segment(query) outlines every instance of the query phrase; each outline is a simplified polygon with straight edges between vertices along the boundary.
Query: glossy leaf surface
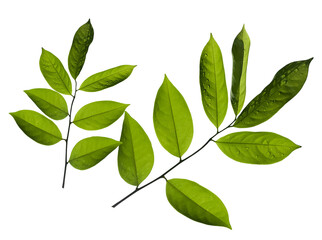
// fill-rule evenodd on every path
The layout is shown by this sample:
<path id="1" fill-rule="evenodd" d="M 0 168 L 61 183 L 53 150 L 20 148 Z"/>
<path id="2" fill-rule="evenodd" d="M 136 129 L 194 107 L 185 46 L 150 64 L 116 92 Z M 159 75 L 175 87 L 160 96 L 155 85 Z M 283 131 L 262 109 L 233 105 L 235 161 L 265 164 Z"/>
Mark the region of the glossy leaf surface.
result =
<path id="1" fill-rule="evenodd" d="M 229 157 L 237 161 L 245 163 L 258 164 L 270 164 L 278 162 L 282 160 L 288 156 L 292 152 L 296 149 L 300 147 L 287 138 L 274 133 L 268 132 L 238 132 L 236 133 L 229 134 L 217 140 L 216 142 L 221 151 Z"/>
<path id="2" fill-rule="evenodd" d="M 157 93 L 154 105 L 153 119 L 155 131 L 158 138 L 162 146 L 170 153 L 175 156 L 180 157 L 186 152 L 191 143 L 193 135 L 193 124 L 191 114 L 188 107 L 186 102 L 181 94 L 168 79 L 166 75 L 162 84 Z"/>
<path id="3" fill-rule="evenodd" d="M 36 89 L 26 90 L 24 91 L 30 98 L 38 107 L 41 111 L 51 118 L 56 120 L 60 120 L 65 118 L 68 114 L 68 109 L 67 104 L 64 98 L 58 93 L 54 91 L 49 89 L 38 88 Z"/>
<path id="4" fill-rule="evenodd" d="M 102 90 L 113 86 L 123 81 L 129 77 L 133 70 L 135 66 L 131 65 L 122 65 L 117 67 L 100 72 L 93 75 L 86 79 L 81 85 L 79 89 L 80 90 L 88 92 L 94 92 Z"/>
<path id="5" fill-rule="evenodd" d="M 185 216 L 195 221 L 210 225 L 219 226 L 223 226 L 231 229 L 227 210 L 225 206 L 219 198 L 213 193 L 207 189 L 196 183 L 192 181 L 184 179 L 172 179 L 167 181 L 166 188 L 166 193 L 169 203 L 179 212 Z"/>
<path id="6" fill-rule="evenodd" d="M 63 94 L 72 95 L 72 88 L 71 81 L 68 74 L 59 59 L 54 55 L 50 52 L 42 48 L 42 52 L 39 63 L 40 69 L 44 77 L 50 86 L 55 90 Z"/>
<path id="7" fill-rule="evenodd" d="M 74 147 L 72 151 L 70 156 L 69 163 L 75 168 L 81 170 L 85 170 L 90 168 L 94 166 L 104 159 L 108 155 L 122 143 L 109 138 L 103 137 L 90 137 L 80 140 Z"/>
<path id="8" fill-rule="evenodd" d="M 29 137 L 35 141 L 41 144 L 46 145 L 51 145 L 55 144 L 61 140 L 62 140 L 62 136 L 60 131 L 56 125 L 50 120 L 41 114 L 37 112 L 30 110 L 21 110 L 16 112 L 10 113 L 15 120 L 20 129 Z"/>
<path id="9" fill-rule="evenodd" d="M 201 55 L 200 64 L 200 84 L 202 100 L 203 106 L 206 114 L 211 122 L 218 128 L 224 120 L 227 111 L 228 103 L 228 95 L 225 77 L 225 73 L 221 51 L 218 45 L 211 34 L 210 39 L 204 48 Z"/>
<path id="10" fill-rule="evenodd" d="M 277 72 L 272 81 L 269 85 L 265 87 L 263 91 L 252 100 L 244 109 L 235 122 L 234 127 L 242 128 L 251 127 L 255 126 L 266 121 L 270 118 L 276 113 L 289 101 L 300 91 L 304 84 L 307 78 L 309 66 L 312 58 L 304 61 L 299 61 L 293 62 L 287 65 Z"/>
<path id="11" fill-rule="evenodd" d="M 88 130 L 96 130 L 104 128 L 112 124 L 123 114 L 125 110 L 129 105 L 111 101 L 98 101 L 96 102 L 90 103 L 82 107 L 76 114 L 73 123 L 77 126 L 83 129 Z"/>
<path id="12" fill-rule="evenodd" d="M 123 144 L 119 147 L 118 156 L 118 166 L 119 172 L 121 176 L 127 183 L 137 186 L 148 176 L 152 169 L 154 161 L 154 156 L 152 146 L 150 141 L 147 135 L 143 129 L 136 120 L 131 117 L 126 111 L 123 123 L 121 138 L 120 140 Z"/>
<path id="13" fill-rule="evenodd" d="M 87 52 L 88 52 L 89 47 L 93 40 L 94 35 L 94 31 L 90 21 L 89 19 L 88 22 L 81 26 L 76 32 L 74 36 L 71 48 L 69 53 L 68 60 L 68 65 L 70 73 L 74 79 L 76 79 L 81 71 L 85 62 Z"/>
<path id="14" fill-rule="evenodd" d="M 246 92 L 246 75 L 248 59 L 250 44 L 250 40 L 244 26 L 243 26 L 242 30 L 236 37 L 233 43 L 232 50 L 233 63 L 232 82 L 231 93 L 230 97 L 232 106 L 235 114 L 237 116 L 241 110 L 243 106 L 245 100 Z"/>

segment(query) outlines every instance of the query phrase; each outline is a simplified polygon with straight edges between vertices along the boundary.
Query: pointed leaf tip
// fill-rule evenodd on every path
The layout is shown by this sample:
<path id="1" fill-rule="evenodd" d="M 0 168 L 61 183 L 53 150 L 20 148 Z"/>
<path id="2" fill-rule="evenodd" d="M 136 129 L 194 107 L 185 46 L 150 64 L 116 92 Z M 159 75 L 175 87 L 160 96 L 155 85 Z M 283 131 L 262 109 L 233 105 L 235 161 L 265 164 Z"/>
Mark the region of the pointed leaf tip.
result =
<path id="1" fill-rule="evenodd" d="M 311 58 L 307 60 L 306 61 L 308 66 L 314 58 L 313 56 L 312 58 Z"/>

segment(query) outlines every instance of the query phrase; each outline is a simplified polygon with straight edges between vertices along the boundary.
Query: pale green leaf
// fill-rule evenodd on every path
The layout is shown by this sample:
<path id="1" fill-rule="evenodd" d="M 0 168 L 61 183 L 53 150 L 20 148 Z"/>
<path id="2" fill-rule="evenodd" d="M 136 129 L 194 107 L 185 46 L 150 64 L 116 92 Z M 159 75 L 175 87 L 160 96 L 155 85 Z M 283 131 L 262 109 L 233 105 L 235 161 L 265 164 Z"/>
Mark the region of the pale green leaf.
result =
<path id="1" fill-rule="evenodd" d="M 202 100 L 203 106 L 206 114 L 211 122 L 218 128 L 224 120 L 227 111 L 228 103 L 228 95 L 225 77 L 225 73 L 221 51 L 218 45 L 211 34 L 210 39 L 204 48 L 201 55 L 200 64 L 200 84 Z"/>
<path id="2" fill-rule="evenodd" d="M 64 98 L 58 93 L 54 91 L 49 89 L 38 88 L 36 89 L 26 90 L 24 91 L 30 98 L 38 107 L 45 114 L 53 119 L 58 120 L 64 119 L 68 114 L 68 109 L 67 104 Z"/>
<path id="3" fill-rule="evenodd" d="M 100 72 L 93 75 L 86 79 L 81 85 L 79 89 L 80 90 L 88 92 L 94 92 L 102 90 L 113 86 L 123 81 L 129 77 L 133 70 L 136 66 L 130 65 L 122 65 L 117 67 Z"/>
<path id="4" fill-rule="evenodd" d="M 39 63 L 40 69 L 44 77 L 50 86 L 55 90 L 63 94 L 72 95 L 72 87 L 70 78 L 64 67 L 58 58 L 50 52 L 42 48 L 42 52 Z"/>
<path id="5" fill-rule="evenodd" d="M 41 144 L 47 145 L 51 145 L 55 144 L 61 140 L 62 140 L 62 136 L 60 131 L 56 125 L 50 120 L 41 114 L 37 112 L 30 110 L 21 110 L 16 112 L 10 113 L 15 120 L 20 129 L 29 137 L 35 141 Z"/>
<path id="6" fill-rule="evenodd" d="M 192 181 L 184 179 L 172 179 L 167 181 L 166 188 L 166 193 L 168 200 L 173 207 L 179 212 L 185 216 L 195 221 L 210 225 L 219 226 L 223 226 L 231 229 L 227 210 L 225 206 L 221 200 L 213 193 L 207 189 L 196 183 Z"/>
<path id="7" fill-rule="evenodd" d="M 96 102 L 90 103 L 82 107 L 76 114 L 73 123 L 77 126 L 83 129 L 88 130 L 96 130 L 104 128 L 112 124 L 123 114 L 125 110 L 130 104 L 126 104 L 110 101 L 98 101 Z"/>
<path id="8" fill-rule="evenodd" d="M 104 137 L 91 137 L 80 140 L 74 147 L 72 151 L 70 156 L 69 163 L 75 168 L 81 170 L 85 170 L 90 168 L 94 166 L 104 159 L 108 155 L 122 143 L 112 139 Z"/>
<path id="9" fill-rule="evenodd" d="M 123 123 L 121 138 L 120 140 L 123 144 L 119 147 L 118 156 L 118 166 L 119 172 L 121 176 L 127 183 L 137 186 L 148 176 L 152 169 L 154 161 L 154 156 L 152 146 L 150 141 L 147 135 L 143 129 L 136 120 L 131 117 L 126 111 Z"/>
<path id="10" fill-rule="evenodd" d="M 182 95 L 181 94 L 168 79 L 166 75 L 161 86 L 158 91 L 155 101 L 154 107 L 153 118 L 154 126 L 156 134 L 161 144 L 167 151 L 175 156 L 180 157 L 186 152 L 191 143 L 193 135 L 193 124 L 191 114 L 187 105 Z"/>

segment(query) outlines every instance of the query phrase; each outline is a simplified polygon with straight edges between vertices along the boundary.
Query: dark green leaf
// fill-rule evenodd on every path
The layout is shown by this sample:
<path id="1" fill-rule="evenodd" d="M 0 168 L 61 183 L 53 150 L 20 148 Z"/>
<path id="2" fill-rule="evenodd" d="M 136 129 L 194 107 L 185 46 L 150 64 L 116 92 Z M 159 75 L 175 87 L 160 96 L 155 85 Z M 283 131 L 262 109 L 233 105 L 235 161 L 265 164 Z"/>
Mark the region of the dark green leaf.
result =
<path id="1" fill-rule="evenodd" d="M 242 30 L 236 37 L 233 43 L 232 51 L 233 61 L 232 85 L 231 90 L 231 98 L 230 96 L 232 106 L 235 114 L 237 116 L 241 110 L 243 106 L 245 100 L 246 92 L 246 73 L 247 69 L 248 57 L 250 45 L 250 40 L 244 26 L 243 26 Z"/>
<path id="2" fill-rule="evenodd" d="M 288 156 L 292 152 L 296 149 L 300 147 L 294 143 L 290 140 L 284 137 L 274 133 L 268 132 L 238 132 L 236 133 L 229 134 L 217 140 L 216 142 L 221 151 L 229 157 L 237 161 L 245 163 L 258 164 L 270 164 L 278 162 L 282 160 Z"/>
<path id="3" fill-rule="evenodd" d="M 88 130 L 96 130 L 104 128 L 112 124 L 123 114 L 125 110 L 129 105 L 111 101 L 98 101 L 96 102 L 90 103 L 82 107 L 76 114 L 73 123 L 77 126 L 83 129 Z"/>
<path id="4" fill-rule="evenodd" d="M 224 120 L 227 111 L 228 103 L 228 95 L 226 83 L 225 76 L 223 61 L 221 51 L 218 45 L 211 34 L 210 39 L 204 48 L 201 55 L 200 64 L 200 84 L 202 99 L 203 106 L 207 116 L 212 123 L 218 128 Z"/>
<path id="5" fill-rule="evenodd" d="M 167 151 L 175 156 L 180 157 L 184 154 L 190 145 L 192 140 L 193 134 L 193 124 L 191 114 L 187 105 L 183 97 L 180 93 L 169 80 L 165 74 L 165 76 L 163 83 L 159 89 L 156 97 L 154 106 L 153 119 L 155 131 L 157 136 L 159 140 L 162 145 Z"/>
<path id="6" fill-rule="evenodd" d="M 30 98 L 39 108 L 45 114 L 53 119 L 58 120 L 64 119 L 68 115 L 68 111 L 67 104 L 64 98 L 58 93 L 54 91 L 49 89 L 38 88 L 36 89 L 26 90 L 24 91 Z"/>
<path id="7" fill-rule="evenodd" d="M 81 26 L 76 32 L 74 36 L 71 48 L 69 53 L 68 60 L 68 65 L 70 73 L 74 79 L 76 79 L 81 71 L 83 67 L 89 47 L 93 40 L 94 35 L 94 31 L 91 24 L 90 20 L 89 19 L 88 22 Z"/>
<path id="8" fill-rule="evenodd" d="M 48 83 L 53 89 L 63 94 L 73 95 L 72 94 L 72 88 L 71 81 L 68 74 L 64 68 L 62 64 L 58 58 L 50 52 L 42 48 L 42 52 L 39 63 L 41 72 Z"/>
<path id="9" fill-rule="evenodd" d="M 94 92 L 102 90 L 113 86 L 123 81 L 129 77 L 133 70 L 136 66 L 130 65 L 123 65 L 101 72 L 95 74 L 86 79 L 81 85 L 79 89 L 80 90 L 88 92 Z"/>
<path id="10" fill-rule="evenodd" d="M 37 112 L 30 110 L 22 110 L 16 112 L 10 113 L 15 120 L 20 129 L 29 137 L 35 141 L 41 144 L 47 145 L 51 145 L 55 144 L 61 140 L 62 140 L 62 136 L 60 131 L 56 125 L 50 120 L 44 116 Z"/>
<path id="11" fill-rule="evenodd" d="M 210 225 L 219 226 L 223 226 L 231 229 L 227 210 L 225 206 L 219 198 L 213 193 L 207 189 L 196 183 L 192 181 L 183 179 L 172 179 L 167 181 L 166 188 L 166 193 L 168 200 L 173 207 L 179 212 L 185 216 L 195 221 Z"/>
<path id="12" fill-rule="evenodd" d="M 81 170 L 85 170 L 90 168 L 94 166 L 104 159 L 108 155 L 122 143 L 112 139 L 104 137 L 91 137 L 80 140 L 74 147 L 72 151 L 70 156 L 69 163 L 75 168 Z"/>
<path id="13" fill-rule="evenodd" d="M 137 186 L 148 176 L 152 169 L 154 161 L 154 156 L 152 146 L 150 141 L 147 135 L 143 129 L 136 120 L 131 117 L 126 111 L 123 125 L 121 139 L 122 144 L 119 148 L 118 155 L 118 166 L 119 172 L 122 178 L 128 183 Z"/>
<path id="14" fill-rule="evenodd" d="M 270 118 L 276 113 L 289 101 L 300 91 L 304 84 L 307 78 L 308 73 L 309 65 L 313 58 L 303 61 L 299 61 L 293 62 L 287 65 L 277 72 L 272 81 L 269 85 L 265 87 L 263 91 L 252 100 L 245 108 L 239 116 L 235 122 L 234 127 L 243 128 L 252 127 L 264 122 Z"/>

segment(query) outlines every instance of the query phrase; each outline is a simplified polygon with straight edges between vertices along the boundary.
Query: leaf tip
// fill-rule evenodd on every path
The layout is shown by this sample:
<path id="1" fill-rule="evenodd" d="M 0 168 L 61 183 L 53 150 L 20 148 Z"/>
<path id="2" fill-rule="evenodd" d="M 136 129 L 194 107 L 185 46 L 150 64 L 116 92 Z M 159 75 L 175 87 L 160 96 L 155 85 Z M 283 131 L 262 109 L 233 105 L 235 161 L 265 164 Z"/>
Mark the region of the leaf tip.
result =
<path id="1" fill-rule="evenodd" d="M 89 24 L 91 24 L 90 17 L 87 22 Z"/>
<path id="2" fill-rule="evenodd" d="M 312 58 L 308 59 L 305 61 L 308 66 L 314 58 L 313 56 Z"/>
<path id="3" fill-rule="evenodd" d="M 214 39 L 213 35 L 214 34 L 210 33 L 210 39 Z"/>

